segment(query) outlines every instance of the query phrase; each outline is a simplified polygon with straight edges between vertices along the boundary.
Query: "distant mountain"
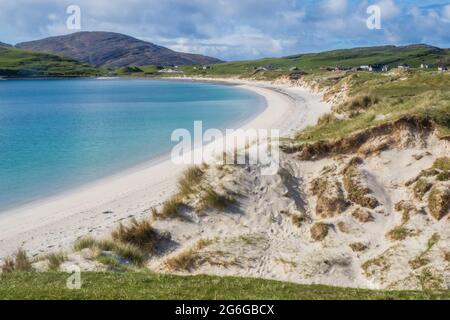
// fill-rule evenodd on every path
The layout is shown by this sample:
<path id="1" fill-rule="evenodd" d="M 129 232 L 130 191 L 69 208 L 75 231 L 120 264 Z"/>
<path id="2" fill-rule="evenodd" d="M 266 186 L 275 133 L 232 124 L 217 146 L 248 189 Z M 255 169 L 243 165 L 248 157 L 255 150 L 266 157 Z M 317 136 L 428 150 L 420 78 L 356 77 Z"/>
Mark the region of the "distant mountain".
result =
<path id="1" fill-rule="evenodd" d="M 222 62 L 219 59 L 195 54 L 177 52 L 164 47 L 147 42 L 122 34 L 107 32 L 79 32 L 72 34 L 63 36 L 53 37 L 35 41 L 20 43 L 15 46 L 18 48 L 38 52 L 42 52 L 61 55 L 80 61 L 92 64 L 97 66 L 114 67 L 121 67 L 151 65 L 177 65 L 210 64 Z"/>
<path id="2" fill-rule="evenodd" d="M 0 43 L 0 47 L 11 47 L 11 45 L 1 42 Z"/>

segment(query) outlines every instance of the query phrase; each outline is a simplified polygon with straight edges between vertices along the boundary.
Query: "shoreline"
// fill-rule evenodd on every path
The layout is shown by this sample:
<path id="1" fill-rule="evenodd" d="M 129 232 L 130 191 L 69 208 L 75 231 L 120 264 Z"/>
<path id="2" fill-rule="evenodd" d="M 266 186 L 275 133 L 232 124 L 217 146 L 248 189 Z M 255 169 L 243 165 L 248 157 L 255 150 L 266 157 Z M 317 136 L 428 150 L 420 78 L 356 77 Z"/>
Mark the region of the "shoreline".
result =
<path id="1" fill-rule="evenodd" d="M 140 218 L 149 214 L 149 209 L 159 205 L 176 191 L 176 183 L 180 173 L 189 165 L 176 165 L 166 158 L 155 163 L 155 159 L 139 166 L 99 180 L 49 199 L 44 200 L 6 211 L 0 217 L 0 258 L 10 254 L 21 246 L 32 255 L 69 248 L 78 237 L 88 235 L 99 236 L 105 234 L 119 222 L 132 217 Z M 238 128 L 245 129 L 280 129 L 283 136 L 299 126 L 314 124 L 315 116 L 308 120 L 308 98 L 313 97 L 320 102 L 320 96 L 298 87 L 291 90 L 299 90 L 299 96 L 305 95 L 299 99 L 282 91 L 287 90 L 289 86 L 277 86 L 264 83 L 231 79 L 194 79 L 197 81 L 226 83 L 239 86 L 262 96 L 266 99 L 266 108 Z M 177 79 L 193 81 L 193 79 Z"/>
<path id="2" fill-rule="evenodd" d="M 81 190 L 96 186 L 104 180 L 123 176 L 158 164 L 170 160 L 170 150 L 167 150 L 154 155 L 149 156 L 147 160 L 141 161 L 128 167 L 117 170 L 105 176 L 99 177 L 83 182 L 70 185 L 62 190 L 42 195 L 16 205 L 0 207 L 0 221 L 3 216 L 16 213 L 41 204 L 69 195 Z M 267 107 L 267 102 L 264 96 L 256 94 L 265 101 L 255 104 L 256 109 L 261 109 L 247 117 L 241 118 L 229 125 L 230 129 L 238 129 L 247 123 L 252 121 L 264 112 Z M 121 77 L 117 77 L 112 79 L 101 79 L 95 78 L 90 80 L 97 81 L 130 80 L 166 81 L 167 82 L 176 81 L 176 79 L 154 78 L 143 78 Z M 204 84 L 214 84 L 239 87 L 240 85 L 236 83 L 212 81 L 203 81 Z M 202 81 L 190 80 L 183 80 L 189 82 L 202 82 Z M 53 79 L 38 79 L 44 81 Z M 65 78 L 65 80 L 74 80 Z"/>

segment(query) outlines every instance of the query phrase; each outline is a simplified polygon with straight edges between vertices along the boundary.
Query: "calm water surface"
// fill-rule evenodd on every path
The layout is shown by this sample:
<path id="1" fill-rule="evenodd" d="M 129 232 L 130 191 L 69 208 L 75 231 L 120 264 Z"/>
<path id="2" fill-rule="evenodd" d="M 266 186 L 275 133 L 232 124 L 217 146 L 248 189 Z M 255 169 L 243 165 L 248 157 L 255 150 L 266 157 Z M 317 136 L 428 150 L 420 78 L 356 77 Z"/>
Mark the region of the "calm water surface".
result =
<path id="1" fill-rule="evenodd" d="M 0 212 L 37 199 L 49 196 L 90 181 L 107 176 L 169 152 L 175 144 L 169 140 L 174 129 L 183 128 L 193 131 L 193 121 L 202 120 L 205 128 L 233 128 L 241 121 L 249 118 L 262 111 L 265 105 L 263 98 L 251 92 L 232 86 L 187 82 L 140 80 L 16 80 L 12 81 L 0 81 Z"/>

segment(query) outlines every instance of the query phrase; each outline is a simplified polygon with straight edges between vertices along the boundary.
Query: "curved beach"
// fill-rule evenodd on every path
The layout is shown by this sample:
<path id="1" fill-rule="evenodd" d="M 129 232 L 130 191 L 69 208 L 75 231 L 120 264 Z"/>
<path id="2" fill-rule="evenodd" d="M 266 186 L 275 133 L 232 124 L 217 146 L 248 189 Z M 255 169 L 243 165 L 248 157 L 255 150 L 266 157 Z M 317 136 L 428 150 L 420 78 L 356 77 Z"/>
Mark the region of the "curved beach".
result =
<path id="1" fill-rule="evenodd" d="M 43 252 L 68 248 L 78 238 L 89 234 L 95 236 L 104 234 L 109 231 L 120 221 L 133 217 L 137 218 L 149 215 L 149 209 L 160 204 L 176 191 L 178 177 L 187 165 L 175 165 L 171 160 L 153 161 L 106 178 L 96 181 L 54 197 L 38 201 L 0 214 L 0 257 L 4 257 L 20 247 L 35 255 Z M 267 83 L 221 79 L 226 82 L 239 85 L 243 89 L 251 90 L 265 98 L 267 105 L 265 110 L 247 123 L 243 124 L 242 129 L 279 129 L 283 136 L 295 129 L 300 129 L 315 123 L 320 115 L 329 110 L 329 106 L 321 101 L 321 96 L 310 92 L 304 88 L 271 85 Z"/>

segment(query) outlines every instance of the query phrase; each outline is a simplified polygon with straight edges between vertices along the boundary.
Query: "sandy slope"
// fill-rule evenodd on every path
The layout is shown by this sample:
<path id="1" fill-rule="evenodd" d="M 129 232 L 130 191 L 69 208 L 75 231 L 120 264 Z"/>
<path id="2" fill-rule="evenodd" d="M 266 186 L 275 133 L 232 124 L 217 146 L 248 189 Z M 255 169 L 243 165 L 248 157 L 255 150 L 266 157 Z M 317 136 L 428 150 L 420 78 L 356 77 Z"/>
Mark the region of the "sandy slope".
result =
<path id="1" fill-rule="evenodd" d="M 7 255 L 21 246 L 33 255 L 70 247 L 74 240 L 84 235 L 103 235 L 119 222 L 131 217 L 147 216 L 149 208 L 160 204 L 175 191 L 177 178 L 185 166 L 175 165 L 169 160 L 144 164 L 140 166 L 49 199 L 44 200 L 0 214 L 0 257 Z M 280 129 L 285 135 L 292 130 L 314 124 L 319 116 L 329 110 L 329 106 L 321 101 L 320 95 L 312 93 L 299 87 L 293 88 L 283 85 L 274 85 L 233 80 L 222 80 L 238 84 L 265 97 L 267 104 L 267 109 L 242 127 L 249 128 Z"/>

